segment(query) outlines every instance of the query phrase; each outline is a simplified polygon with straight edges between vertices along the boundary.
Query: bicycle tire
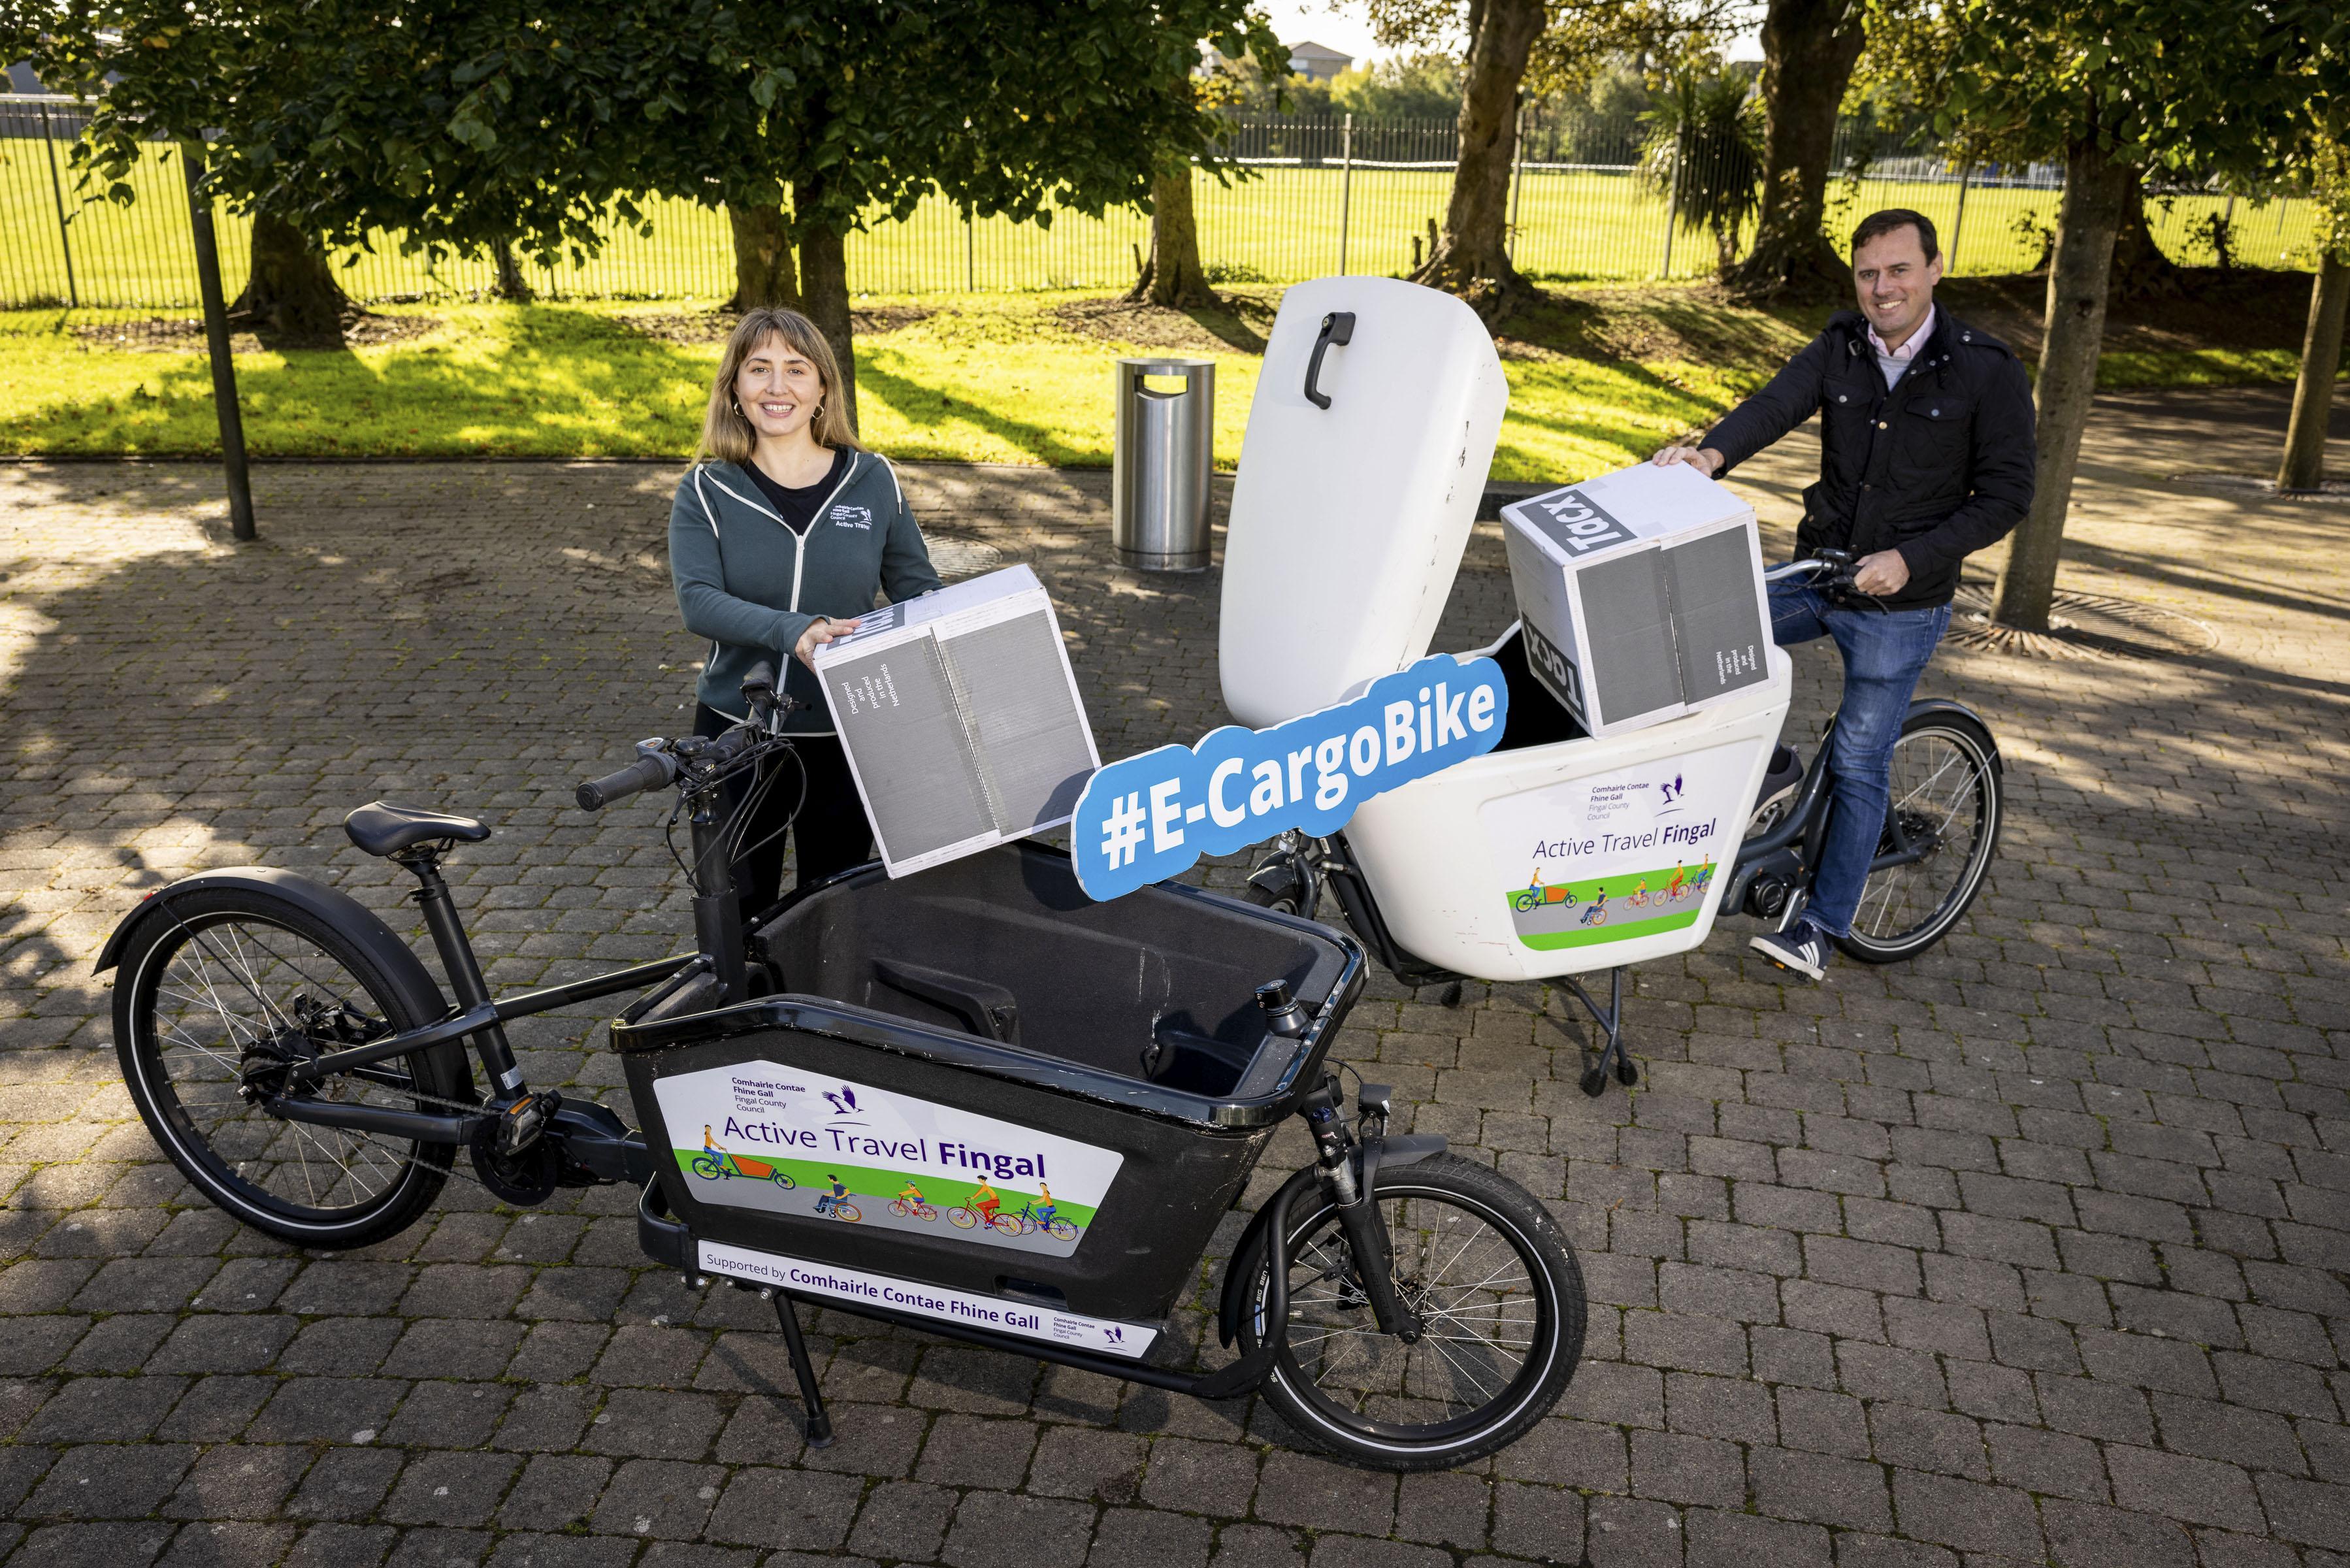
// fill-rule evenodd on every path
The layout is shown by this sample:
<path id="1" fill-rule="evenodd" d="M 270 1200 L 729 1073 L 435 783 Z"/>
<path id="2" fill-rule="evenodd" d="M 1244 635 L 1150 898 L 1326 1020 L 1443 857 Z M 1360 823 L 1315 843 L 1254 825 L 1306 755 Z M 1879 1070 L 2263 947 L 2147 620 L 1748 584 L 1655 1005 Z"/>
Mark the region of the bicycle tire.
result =
<path id="1" fill-rule="evenodd" d="M 978 1225 L 978 1217 L 973 1210 L 962 1207 L 954 1207 L 948 1211 L 948 1220 L 957 1229 L 972 1230 Z"/>
<path id="2" fill-rule="evenodd" d="M 768 1179 L 785 1190 L 795 1189 L 797 1183 L 787 1172 L 778 1169 L 772 1172 Z"/>
<path id="3" fill-rule="evenodd" d="M 1581 1356 L 1588 1309 L 1584 1282 L 1572 1243 L 1541 1203 L 1513 1180 L 1457 1156 L 1441 1155 L 1378 1171 L 1375 1197 L 1388 1211 L 1398 1290 L 1407 1306 L 1471 1335 L 1455 1342 L 1501 1347 L 1500 1336 L 1521 1320 L 1495 1311 L 1493 1340 L 1474 1335 L 1472 1322 L 1484 1321 L 1464 1293 L 1430 1306 L 1437 1291 L 1463 1289 L 1407 1272 L 1409 1263 L 1446 1259 L 1439 1267 L 1487 1268 L 1492 1253 L 1471 1254 L 1479 1237 L 1440 1211 L 1448 1209 L 1485 1227 L 1526 1269 L 1524 1299 L 1534 1311 L 1523 1362 L 1497 1392 L 1460 1417 L 1412 1424 L 1347 1406 L 1325 1393 L 1299 1355 L 1301 1349 L 1325 1367 L 1323 1345 L 1344 1335 L 1381 1347 L 1376 1364 L 1335 1369 L 1340 1395 L 1398 1416 L 1427 1409 L 1433 1392 L 1460 1376 L 1461 1364 L 1432 1328 L 1409 1347 L 1369 1327 L 1332 1326 L 1312 1344 L 1298 1339 L 1299 1331 L 1349 1313 L 1367 1325 L 1370 1309 L 1338 1272 L 1337 1305 L 1324 1313 L 1315 1289 L 1330 1285 L 1336 1255 L 1316 1262 L 1328 1237 L 1353 1266 L 1333 1204 L 1317 1190 L 1291 1208 L 1291 1334 L 1261 1389 L 1265 1400 L 1308 1442 L 1351 1464 L 1408 1472 L 1454 1468 L 1507 1447 L 1539 1423 L 1561 1398 Z M 1255 1269 L 1240 1334 L 1243 1354 L 1261 1345 L 1270 1273 L 1260 1248 L 1245 1265 Z M 1431 1224 L 1409 1207 L 1422 1204 Z"/>
<path id="4" fill-rule="evenodd" d="M 1055 1240 L 1066 1242 L 1074 1242 L 1077 1238 L 1078 1232 L 1075 1223 L 1055 1216 L 1047 1228 L 1049 1233 Z"/>
<path id="5" fill-rule="evenodd" d="M 718 1161 L 706 1155 L 693 1157 L 689 1165 L 691 1174 L 708 1179 L 719 1179 L 723 1174 L 723 1169 Z"/>
<path id="6" fill-rule="evenodd" d="M 438 1197 L 459 1146 L 369 1136 L 276 1118 L 238 1096 L 239 1068 L 246 1045 L 292 1026 L 310 987 L 327 992 L 340 1008 L 360 1002 L 366 1038 L 418 1028 L 429 1021 L 358 942 L 292 902 L 250 887 L 196 889 L 175 899 L 172 919 L 148 921 L 121 956 L 113 1005 L 117 1051 L 128 1090 L 146 1126 L 175 1166 L 211 1200 L 244 1224 L 292 1245 L 342 1250 L 372 1244 L 404 1231 Z M 346 1094 L 405 1109 L 443 1112 L 473 1097 L 462 1047 L 452 1044 L 411 1053 L 326 1081 L 325 1097 Z M 181 1007 L 168 1026 L 181 1042 L 166 1046 L 157 1002 L 176 972 Z M 203 1044 L 216 1020 L 223 1044 L 241 1042 L 236 1061 Z M 210 1092 L 190 1095 L 199 1074 L 210 1075 Z M 192 1075 L 174 1079 L 173 1053 Z M 194 955 L 184 974 L 172 966 L 187 953 Z M 339 967 L 347 984 L 337 985 L 327 966 Z M 350 1202 L 320 1203 L 347 1189 Z M 296 958 L 296 944 L 307 944 L 307 965 Z M 285 1194 L 265 1184 L 284 1174 Z M 277 946 L 263 940 L 262 932 L 281 933 Z M 357 1043 L 338 1037 L 321 1049 Z"/>
<path id="7" fill-rule="evenodd" d="M 1908 714 L 1894 748 L 1895 790 L 1890 811 L 1918 810 L 1921 794 L 1946 766 L 1963 765 L 1954 794 L 1943 791 L 1932 798 L 1950 803 L 1936 826 L 1938 844 L 1923 861 L 1872 873 L 1864 886 L 1850 935 L 1833 939 L 1838 950 L 1861 961 L 1881 965 L 1912 959 L 1941 940 L 1962 918 L 1981 888 L 1993 857 L 2003 818 L 2003 793 L 1993 739 L 1986 727 L 1970 716 L 1935 707 Z M 1904 795 L 1899 772 L 1904 746 L 1921 752 L 1929 746 L 1943 748 L 1949 755 L 1927 773 L 1926 781 Z M 1914 922 L 1892 912 L 1915 907 L 1918 880 L 1908 873 L 1939 865 L 1950 868 L 1939 892 Z M 1950 830 L 1963 815 L 1968 844 L 1957 860 L 1944 862 Z M 1871 919 L 1874 899 L 1879 929 L 1864 931 L 1863 925 Z"/>

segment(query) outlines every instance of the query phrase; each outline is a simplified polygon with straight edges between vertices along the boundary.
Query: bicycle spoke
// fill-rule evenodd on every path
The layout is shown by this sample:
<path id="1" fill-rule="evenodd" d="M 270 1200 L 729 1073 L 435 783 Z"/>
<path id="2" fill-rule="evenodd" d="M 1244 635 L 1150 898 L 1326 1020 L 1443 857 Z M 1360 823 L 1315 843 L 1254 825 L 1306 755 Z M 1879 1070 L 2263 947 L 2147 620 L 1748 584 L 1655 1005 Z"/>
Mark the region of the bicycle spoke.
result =
<path id="1" fill-rule="evenodd" d="M 332 952 L 287 928 L 253 917 L 232 917 L 207 922 L 178 922 L 179 943 L 158 973 L 147 1021 L 151 1053 L 163 1082 L 155 1087 L 173 1096 L 229 1177 L 266 1201 L 297 1210 L 332 1213 L 365 1208 L 399 1186 L 415 1160 L 411 1141 L 277 1117 L 243 1097 L 245 1076 L 283 1042 L 298 1052 L 339 1048 L 348 1029 L 304 1022 L 333 1009 L 373 1040 L 388 1028 L 380 1005 Z M 418 1085 L 408 1065 L 393 1060 L 328 1078 L 315 1090 L 325 1100 L 416 1106 Z"/>

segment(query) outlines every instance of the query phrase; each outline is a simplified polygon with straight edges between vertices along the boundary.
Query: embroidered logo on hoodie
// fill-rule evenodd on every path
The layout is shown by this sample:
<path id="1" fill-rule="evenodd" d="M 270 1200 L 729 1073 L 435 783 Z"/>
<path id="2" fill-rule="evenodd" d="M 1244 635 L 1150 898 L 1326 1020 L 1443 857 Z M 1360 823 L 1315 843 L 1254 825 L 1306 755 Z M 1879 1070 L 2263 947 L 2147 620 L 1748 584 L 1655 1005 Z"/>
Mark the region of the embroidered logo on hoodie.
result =
<path id="1" fill-rule="evenodd" d="M 871 510 L 867 506 L 843 504 L 833 506 L 829 514 L 834 526 L 868 531 L 871 527 Z"/>

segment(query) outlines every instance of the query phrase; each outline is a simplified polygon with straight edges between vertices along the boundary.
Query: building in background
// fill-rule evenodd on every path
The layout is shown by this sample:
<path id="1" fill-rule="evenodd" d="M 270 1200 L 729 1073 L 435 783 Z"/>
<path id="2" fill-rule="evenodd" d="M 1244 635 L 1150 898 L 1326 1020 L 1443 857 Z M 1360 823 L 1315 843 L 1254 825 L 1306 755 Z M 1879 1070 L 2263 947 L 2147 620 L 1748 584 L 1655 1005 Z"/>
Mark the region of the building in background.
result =
<path id="1" fill-rule="evenodd" d="M 1354 57 L 1309 40 L 1290 45 L 1289 67 L 1293 72 L 1316 82 L 1331 81 L 1352 66 Z"/>

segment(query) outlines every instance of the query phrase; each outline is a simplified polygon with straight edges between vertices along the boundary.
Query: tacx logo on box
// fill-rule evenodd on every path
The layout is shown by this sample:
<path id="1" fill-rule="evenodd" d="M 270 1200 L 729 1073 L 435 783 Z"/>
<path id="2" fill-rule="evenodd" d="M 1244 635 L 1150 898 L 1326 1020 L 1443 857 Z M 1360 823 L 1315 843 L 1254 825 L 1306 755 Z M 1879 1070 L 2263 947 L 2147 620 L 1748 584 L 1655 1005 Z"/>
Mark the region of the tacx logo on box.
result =
<path id="1" fill-rule="evenodd" d="M 1570 489 L 1539 499 L 1527 509 L 1535 524 L 1547 537 L 1578 556 L 1607 547 L 1631 542 L 1637 537 L 1631 530 L 1580 491 Z"/>
<path id="2" fill-rule="evenodd" d="M 835 526 L 869 531 L 871 527 L 871 512 L 867 506 L 843 504 L 835 505 L 828 515 Z"/>
<path id="3" fill-rule="evenodd" d="M 1362 696 L 1262 732 L 1236 726 L 1221 727 L 1191 748 L 1170 745 L 1110 764 L 1094 774 L 1077 803 L 1072 825 L 1072 845 L 1077 878 L 1089 897 L 1105 901 L 1179 874 L 1204 855 L 1230 854 L 1295 827 L 1319 837 L 1339 830 L 1364 801 L 1494 748 L 1506 723 L 1508 693 L 1502 670 L 1492 659 L 1433 656 L 1373 682 Z"/>

